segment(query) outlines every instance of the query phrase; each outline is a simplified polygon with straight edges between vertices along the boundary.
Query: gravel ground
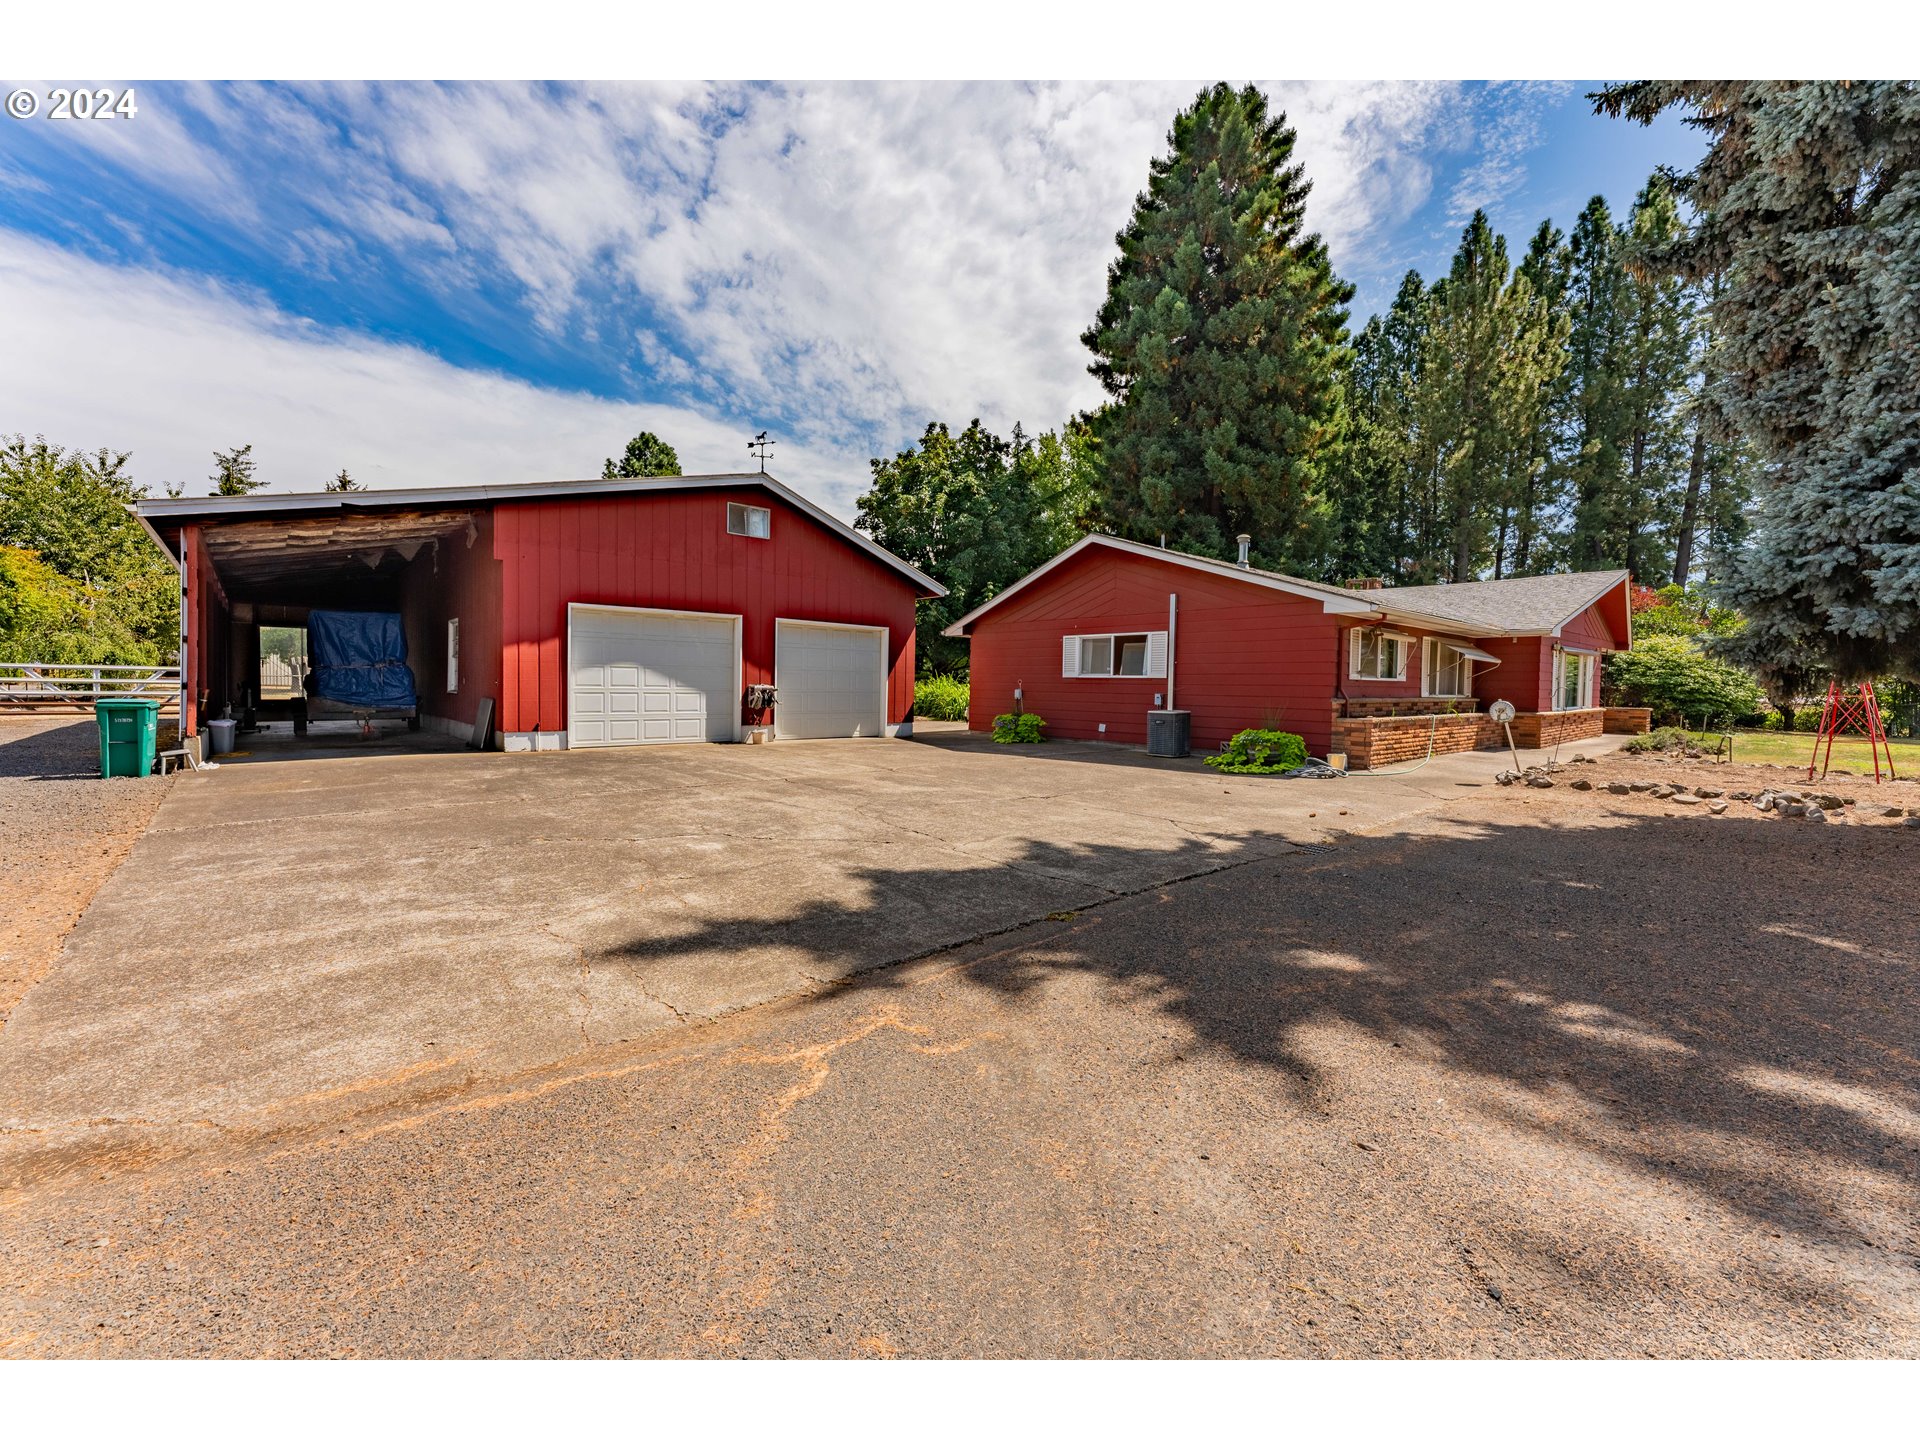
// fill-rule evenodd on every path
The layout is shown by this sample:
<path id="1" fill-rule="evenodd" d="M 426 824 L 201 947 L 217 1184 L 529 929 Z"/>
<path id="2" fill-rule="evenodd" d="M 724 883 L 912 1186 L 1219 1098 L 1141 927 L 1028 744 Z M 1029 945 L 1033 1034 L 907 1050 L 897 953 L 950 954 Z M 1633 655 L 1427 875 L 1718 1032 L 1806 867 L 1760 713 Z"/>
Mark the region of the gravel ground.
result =
<path id="1" fill-rule="evenodd" d="M 1571 788 L 1462 787 L 1458 805 L 1406 825 L 1151 888 L 801 999 L 349 1123 L 167 1159 L 125 1147 L 0 1194 L 0 1353 L 17 1355 L 1480 1356 L 1920 1356 L 1920 938 L 1912 920 L 1920 835 L 1895 822 L 1816 824 Z M 1641 778 L 1655 763 L 1619 758 L 1578 771 Z"/>
<path id="2" fill-rule="evenodd" d="M 94 718 L 54 717 L 0 717 L 0 1027 L 29 988 L 45 975 L 83 910 L 143 832 L 173 782 L 166 778 L 100 780 L 97 731 Z"/>

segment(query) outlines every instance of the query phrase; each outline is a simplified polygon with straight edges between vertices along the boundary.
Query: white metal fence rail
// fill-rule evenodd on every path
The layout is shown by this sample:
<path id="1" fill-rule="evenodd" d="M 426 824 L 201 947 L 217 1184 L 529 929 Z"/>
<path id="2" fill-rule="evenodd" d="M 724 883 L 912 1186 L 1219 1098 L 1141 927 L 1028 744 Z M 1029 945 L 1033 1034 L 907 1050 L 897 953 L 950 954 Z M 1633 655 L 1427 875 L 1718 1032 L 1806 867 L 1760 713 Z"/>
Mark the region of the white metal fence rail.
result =
<path id="1" fill-rule="evenodd" d="M 163 708 L 178 708 L 180 677 L 178 667 L 98 665 L 73 665 L 0 661 L 0 709 L 88 707 L 101 698 L 146 698 L 160 701 Z"/>

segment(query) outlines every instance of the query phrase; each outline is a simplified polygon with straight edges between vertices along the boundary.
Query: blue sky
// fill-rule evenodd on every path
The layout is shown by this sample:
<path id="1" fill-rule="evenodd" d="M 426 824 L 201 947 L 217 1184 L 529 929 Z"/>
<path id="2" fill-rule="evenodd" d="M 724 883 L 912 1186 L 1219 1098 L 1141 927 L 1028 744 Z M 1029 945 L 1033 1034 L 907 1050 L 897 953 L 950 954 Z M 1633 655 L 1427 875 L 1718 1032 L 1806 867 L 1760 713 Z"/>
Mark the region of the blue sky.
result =
<path id="1" fill-rule="evenodd" d="M 0 430 L 42 431 L 63 444 L 133 449 L 140 479 L 202 489 L 212 449 L 249 440 L 275 489 L 313 488 L 344 465 L 374 485 L 559 478 L 593 472 L 636 428 L 653 428 L 677 444 L 688 470 L 741 467 L 753 431 L 774 431 L 778 473 L 844 514 L 865 482 L 867 458 L 906 443 L 930 418 L 1045 428 L 1098 399 L 1078 338 L 1098 302 L 1113 238 L 1173 115 L 1197 85 L 1155 84 L 455 86 L 138 85 L 140 115 L 128 122 L 0 121 L 0 298 L 33 342 L 0 356 Z M 1485 86 L 1419 82 L 1261 82 L 1300 130 L 1299 155 L 1315 185 L 1309 216 L 1358 290 L 1354 321 L 1387 302 L 1406 268 L 1443 269 L 1471 209 L 1484 205 L 1518 251 L 1543 216 L 1565 227 L 1594 192 L 1623 209 L 1655 164 L 1689 165 L 1701 146 L 1676 120 L 1648 130 L 1591 116 L 1583 84 Z"/>

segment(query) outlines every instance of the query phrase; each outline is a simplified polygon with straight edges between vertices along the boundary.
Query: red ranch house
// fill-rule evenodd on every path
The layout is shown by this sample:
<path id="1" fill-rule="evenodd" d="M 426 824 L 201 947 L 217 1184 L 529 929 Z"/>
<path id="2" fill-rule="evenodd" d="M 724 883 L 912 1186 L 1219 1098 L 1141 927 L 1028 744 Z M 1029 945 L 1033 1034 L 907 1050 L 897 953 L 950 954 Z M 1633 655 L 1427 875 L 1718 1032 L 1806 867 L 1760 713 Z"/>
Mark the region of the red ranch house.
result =
<path id="1" fill-rule="evenodd" d="M 777 685 L 776 737 L 896 735 L 912 723 L 915 601 L 946 593 L 940 585 L 767 475 L 749 474 L 355 492 L 142 500 L 136 513 L 182 569 L 183 734 L 192 735 L 227 708 L 273 716 L 302 702 L 263 695 L 262 628 L 303 627 L 314 608 L 399 613 L 419 701 L 416 725 L 470 740 L 484 700 L 493 702 L 492 742 L 510 750 L 734 740 L 760 715 L 743 708 L 747 686 Z"/>
<path id="2" fill-rule="evenodd" d="M 950 627 L 946 633 L 971 639 L 971 726 L 983 730 L 1021 694 L 1023 706 L 1047 719 L 1049 736 L 1143 745 L 1150 709 L 1187 709 L 1195 748 L 1215 748 L 1242 728 L 1279 728 L 1301 733 L 1312 753 L 1344 752 L 1357 769 L 1424 755 L 1431 733 L 1438 752 L 1491 747 L 1505 740 L 1484 710 L 1499 698 L 1516 706 L 1515 739 L 1527 747 L 1601 734 L 1610 722 L 1598 699 L 1598 658 L 1632 644 L 1626 571 L 1389 588 L 1377 580 L 1334 586 L 1095 534 L 1077 543 Z M 1645 728 L 1644 712 L 1612 712 L 1612 728 Z"/>

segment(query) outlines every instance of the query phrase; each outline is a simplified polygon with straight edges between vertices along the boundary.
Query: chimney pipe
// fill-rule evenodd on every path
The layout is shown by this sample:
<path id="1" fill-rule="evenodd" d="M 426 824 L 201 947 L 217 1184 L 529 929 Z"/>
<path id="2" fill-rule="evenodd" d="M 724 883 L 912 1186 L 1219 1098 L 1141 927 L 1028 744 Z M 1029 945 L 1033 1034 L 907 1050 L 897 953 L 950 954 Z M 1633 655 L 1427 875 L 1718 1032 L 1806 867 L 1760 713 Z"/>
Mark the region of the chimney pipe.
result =
<path id="1" fill-rule="evenodd" d="M 1238 557 L 1237 564 L 1239 568 L 1245 569 L 1249 568 L 1249 551 L 1252 536 L 1243 532 L 1236 537 L 1238 545 Z"/>

